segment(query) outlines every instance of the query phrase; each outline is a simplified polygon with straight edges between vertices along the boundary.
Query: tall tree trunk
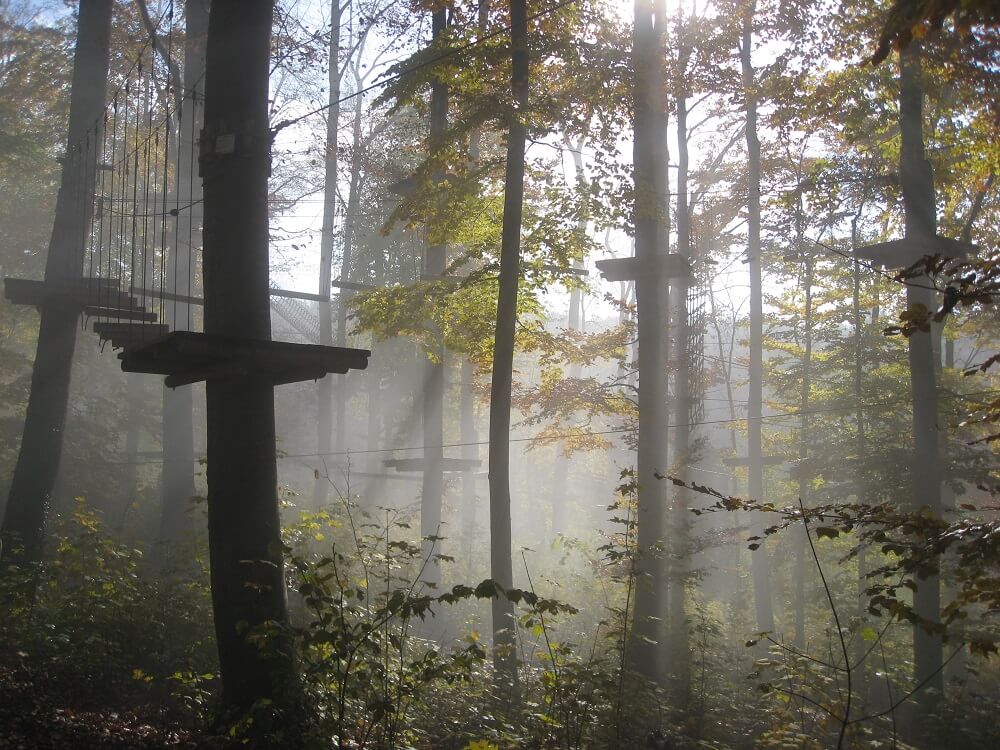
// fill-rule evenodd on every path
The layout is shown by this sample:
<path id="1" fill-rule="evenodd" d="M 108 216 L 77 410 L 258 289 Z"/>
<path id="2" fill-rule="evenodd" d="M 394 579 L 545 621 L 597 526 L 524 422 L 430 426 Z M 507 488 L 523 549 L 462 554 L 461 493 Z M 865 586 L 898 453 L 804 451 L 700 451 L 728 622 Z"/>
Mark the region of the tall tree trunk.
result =
<path id="1" fill-rule="evenodd" d="M 169 258 L 168 277 L 176 281 L 176 293 L 188 295 L 194 278 L 193 255 L 201 240 L 201 186 L 194 176 L 197 140 L 203 121 L 204 76 L 210 0 L 188 0 L 185 6 L 186 21 L 182 108 L 179 120 L 178 155 L 178 207 L 190 206 L 179 213 L 174 240 L 174 251 Z M 162 498 L 158 556 L 162 564 L 172 558 L 176 544 L 192 539 L 192 531 L 188 512 L 194 495 L 193 390 L 190 385 L 172 389 L 164 388 L 162 397 L 163 417 L 161 494 Z M 189 330 L 192 326 L 191 305 L 183 302 L 170 302 L 167 308 L 172 319 L 168 321 L 174 330 Z"/>
<path id="2" fill-rule="evenodd" d="M 352 156 L 350 170 L 348 204 L 345 212 L 344 243 L 341 270 L 341 279 L 348 282 L 353 275 L 354 249 L 356 239 L 356 225 L 360 207 L 360 190 L 362 163 L 365 147 L 362 136 L 363 97 L 360 92 L 361 86 L 361 78 L 357 67 L 359 63 L 355 63 L 354 74 L 357 91 L 352 129 Z M 347 424 L 346 411 L 348 396 L 348 374 L 338 376 L 335 402 L 335 449 L 339 454 L 346 450 L 346 432 Z M 339 347 L 347 346 L 347 311 L 353 294 L 349 289 L 341 288 L 338 295 L 337 310 L 337 327 L 336 342 Z M 362 51 L 360 47 L 357 53 L 360 57 Z"/>
<path id="3" fill-rule="evenodd" d="M 690 559 L 690 530 L 687 493 L 684 488 L 674 486 L 669 511 L 669 531 L 668 620 L 667 624 L 670 655 L 671 689 L 674 706 L 682 709 L 687 706 L 690 690 L 690 660 L 685 588 L 689 577 Z M 674 414 L 674 466 L 680 477 L 689 480 L 691 417 L 690 371 L 691 367 L 688 348 L 689 331 L 687 302 L 689 287 L 688 278 L 674 279 L 670 293 L 673 310 L 672 317 L 675 409 Z M 686 258 L 692 257 L 690 214 L 688 198 L 689 158 L 686 77 L 690 50 L 684 38 L 685 32 L 682 10 L 678 9 L 678 70 L 680 90 L 676 100 L 676 133 L 678 148 L 676 203 L 677 253 Z"/>
<path id="4" fill-rule="evenodd" d="M 664 512 L 667 496 L 665 484 L 655 474 L 666 469 L 666 368 L 664 279 L 652 274 L 642 274 L 635 282 L 638 331 L 639 410 L 637 466 L 637 529 L 636 596 L 628 659 L 631 668 L 650 679 L 659 679 L 661 675 L 661 653 L 663 649 L 665 573 L 662 557 Z M 634 226 L 637 259 L 650 262 L 667 250 L 662 221 L 666 191 L 665 134 L 664 58 L 665 10 L 663 0 L 636 0 L 633 48 L 635 82 L 633 167 L 635 184 Z"/>
<path id="5" fill-rule="evenodd" d="M 899 112 L 901 136 L 900 170 L 905 216 L 905 235 L 907 239 L 930 240 L 936 236 L 936 208 L 932 168 L 924 155 L 922 123 L 921 51 L 918 43 L 900 52 Z M 940 516 L 942 509 L 935 367 L 932 335 L 918 331 L 908 339 L 913 421 L 914 450 L 912 470 L 913 510 Z M 941 637 L 918 625 L 914 629 L 914 681 L 927 684 L 919 695 L 919 702 L 927 709 L 934 709 L 943 689 Z M 940 623 L 940 579 L 935 575 L 917 581 L 918 587 L 914 595 L 914 612 L 928 623 Z M 933 310 L 932 282 L 926 278 L 919 278 L 907 286 L 907 303 L 909 310 L 920 306 Z"/>
<path id="6" fill-rule="evenodd" d="M 802 367 L 799 408 L 800 415 L 798 456 L 799 460 L 798 495 L 801 503 L 808 504 L 811 474 L 806 470 L 809 453 L 810 420 L 809 411 L 811 391 L 811 378 L 814 264 L 810 252 L 804 248 L 802 240 L 801 192 L 796 223 L 797 245 L 800 255 L 804 254 L 805 271 L 803 285 L 805 295 Z M 800 649 L 805 647 L 805 575 L 809 566 L 806 557 L 806 528 L 797 529 L 796 545 L 795 588 L 794 600 L 795 626 L 794 642 Z"/>
<path id="7" fill-rule="evenodd" d="M 750 281 L 749 389 L 747 422 L 748 430 L 748 495 L 754 500 L 764 502 L 762 450 L 763 310 L 762 298 L 761 247 L 761 202 L 760 193 L 761 171 L 760 144 L 757 133 L 757 84 L 752 63 L 753 25 L 757 0 L 750 0 L 742 20 L 742 39 L 740 54 L 746 105 L 746 136 L 748 152 L 748 254 Z M 774 630 L 769 558 L 764 543 L 751 553 L 751 575 L 753 583 L 757 629 L 762 632 Z M 761 524 L 759 520 L 754 523 L 755 535 L 763 537 Z"/>
<path id="8" fill-rule="evenodd" d="M 864 504 L 872 502 L 870 480 L 867 470 L 868 453 L 866 419 L 863 407 L 864 325 L 861 308 L 861 263 L 854 263 L 852 274 L 852 324 L 854 331 L 854 397 L 857 408 L 855 419 L 857 424 L 856 442 L 855 489 L 856 502 Z M 867 546 L 860 545 L 857 556 L 858 572 L 858 603 L 857 616 L 860 623 L 864 624 L 869 617 L 866 604 L 867 575 L 868 571 Z M 864 658 L 868 647 L 865 639 L 855 637 L 854 663 L 859 665 L 859 692 L 863 701 L 868 698 L 870 670 Z M 858 249 L 857 219 L 856 215 L 852 222 L 852 253 Z M 877 321 L 873 313 L 872 326 L 876 325 Z"/>
<path id="9" fill-rule="evenodd" d="M 555 539 L 557 535 L 565 531 L 570 460 L 564 453 L 565 444 L 561 442 L 557 446 L 553 474 L 551 538 Z M 568 329 L 572 332 L 582 331 L 582 294 L 580 289 L 575 286 L 571 289 L 568 316 Z M 585 141 L 582 137 L 576 147 L 570 144 L 574 165 L 577 188 L 581 191 L 589 191 L 590 187 L 583 165 L 582 150 Z M 589 212 L 589 195 L 586 206 L 576 226 L 576 233 L 583 240 L 586 236 Z M 582 371 L 579 363 L 574 362 L 569 366 L 568 376 L 572 379 L 579 379 Z M 583 268 L 582 264 L 574 259 L 573 268 Z"/>
<path id="10" fill-rule="evenodd" d="M 125 437 L 125 463 L 123 474 L 121 492 L 121 504 L 117 522 L 120 531 L 132 503 L 136 500 L 138 485 L 137 481 L 138 455 L 144 413 L 145 381 L 146 375 L 129 372 L 126 376 L 126 401 L 127 407 Z"/>
<path id="11" fill-rule="evenodd" d="M 338 144 L 342 71 L 339 63 L 342 11 L 341 0 L 331 0 L 331 26 L 329 47 L 328 82 L 329 87 L 325 157 L 324 190 L 320 264 L 319 293 L 325 300 L 319 303 L 320 345 L 333 345 L 331 291 L 338 169 Z M 328 374 L 317 384 L 317 449 L 321 461 L 325 461 L 331 451 L 333 423 L 333 397 L 334 377 Z M 327 504 L 329 483 L 327 476 L 317 476 L 314 482 L 313 507 L 318 510 Z M 343 308 L 343 289 L 338 298 L 338 307 Z"/>
<path id="12" fill-rule="evenodd" d="M 291 646 L 280 634 L 265 649 L 247 636 L 275 624 L 282 633 L 288 620 L 277 495 L 273 386 L 267 377 L 251 374 L 241 378 L 207 381 L 208 467 L 208 518 L 213 606 L 225 705 L 237 711 L 247 711 L 258 701 L 266 698 L 287 709 L 296 678 Z M 214 0 L 211 9 L 207 52 L 205 122 L 201 161 L 205 216 L 204 239 L 205 333 L 263 340 L 270 340 L 268 229 L 268 184 L 271 136 L 268 119 L 269 64 L 273 0 Z"/>
<path id="13" fill-rule="evenodd" d="M 463 358 L 461 365 L 460 440 L 462 444 L 462 459 L 479 460 L 479 435 L 476 423 L 475 398 L 473 391 L 474 366 L 467 358 Z M 478 501 L 476 486 L 476 477 L 474 471 L 468 470 L 462 474 L 462 505 L 461 520 L 462 560 L 465 565 L 471 565 L 473 537 L 475 533 Z"/>
<path id="14" fill-rule="evenodd" d="M 472 362 L 463 357 L 461 367 L 460 440 L 463 444 L 462 459 L 476 460 L 480 459 L 479 438 L 476 419 L 475 398 L 473 391 L 475 368 Z M 473 471 L 466 471 L 462 477 L 462 519 L 461 523 L 462 551 L 462 559 L 468 566 L 471 562 L 473 537 L 476 529 L 478 499 L 476 487 L 476 478 Z M 477 25 L 480 39 L 485 36 L 488 30 L 489 15 L 491 4 L 490 0 L 479 0 Z M 470 134 L 469 157 L 474 164 L 479 162 L 482 132 L 477 128 Z"/>
<path id="15" fill-rule="evenodd" d="M 2 526 L 3 560 L 35 562 L 42 555 L 46 517 L 61 457 L 79 308 L 54 302 L 41 307 L 38 340 L 23 433 Z M 44 278 L 48 282 L 74 282 L 82 277 L 84 262 L 83 243 L 92 214 L 98 151 L 102 133 L 89 130 L 102 120 L 108 71 L 112 0 L 81 0 L 73 71 L 67 144 Z"/>
<path id="16" fill-rule="evenodd" d="M 489 437 L 490 542 L 492 579 L 506 590 L 513 586 L 512 559 L 510 473 L 510 431 L 513 364 L 517 318 L 517 301 L 520 270 L 520 236 L 522 219 L 527 131 L 525 121 L 529 88 L 528 29 L 526 0 L 511 0 L 511 84 L 516 110 L 511 116 L 508 135 L 499 283 L 491 390 Z M 517 625 L 512 602 L 503 595 L 492 601 L 492 622 L 494 646 L 494 663 L 500 683 L 500 689 L 512 703 L 519 693 L 515 634 Z"/>
<path id="17" fill-rule="evenodd" d="M 437 556 L 441 553 L 441 541 L 435 538 L 441 535 L 443 490 L 443 413 L 445 382 L 445 350 L 442 333 L 436 330 L 432 333 L 434 356 L 425 361 L 426 372 L 422 402 L 423 450 L 424 460 L 421 493 L 421 535 L 423 539 L 422 558 L 428 561 L 424 569 L 423 581 L 430 586 L 439 586 L 441 578 Z M 448 85 L 435 76 L 431 88 L 429 147 L 432 157 L 446 145 L 444 141 L 448 123 Z M 436 277 L 443 275 L 447 264 L 447 246 L 433 243 L 426 248 L 425 271 L 429 276 Z M 432 13 L 433 44 L 442 43 L 448 25 L 448 10 L 440 9 Z M 438 174 L 435 179 L 441 179 L 444 175 Z"/>

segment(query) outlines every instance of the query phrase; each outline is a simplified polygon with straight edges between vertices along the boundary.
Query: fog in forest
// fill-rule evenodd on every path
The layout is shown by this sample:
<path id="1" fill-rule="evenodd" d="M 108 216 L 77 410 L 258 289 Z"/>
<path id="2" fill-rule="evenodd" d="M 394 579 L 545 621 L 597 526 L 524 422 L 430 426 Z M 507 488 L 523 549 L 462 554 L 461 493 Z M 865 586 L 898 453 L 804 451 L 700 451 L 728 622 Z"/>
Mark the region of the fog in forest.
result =
<path id="1" fill-rule="evenodd" d="M 1000 12 L 989 0 L 839 0 L 0 0 L 0 717 L 0 748 L 582 749 L 765 748 L 992 748 L 998 745 L 1000 566 L 999 386 Z"/>

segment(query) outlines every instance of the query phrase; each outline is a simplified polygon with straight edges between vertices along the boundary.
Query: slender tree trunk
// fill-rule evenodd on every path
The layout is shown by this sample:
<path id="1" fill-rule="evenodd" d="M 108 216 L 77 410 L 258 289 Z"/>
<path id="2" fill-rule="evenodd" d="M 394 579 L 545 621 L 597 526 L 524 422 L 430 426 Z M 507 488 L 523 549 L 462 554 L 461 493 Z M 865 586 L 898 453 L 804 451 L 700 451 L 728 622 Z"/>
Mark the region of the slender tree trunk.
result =
<path id="1" fill-rule="evenodd" d="M 923 119 L 920 50 L 918 43 L 900 52 L 900 76 L 899 109 L 901 137 L 900 172 L 905 214 L 905 235 L 907 239 L 926 240 L 936 237 L 936 209 L 932 168 L 924 155 L 922 124 Z M 914 448 L 912 469 L 913 489 L 913 509 L 940 516 L 942 511 L 939 442 L 937 424 L 937 397 L 932 335 L 918 332 L 908 339 L 913 411 Z M 943 689 L 941 637 L 917 625 L 914 629 L 914 677 L 917 684 L 927 681 L 927 686 L 918 696 L 920 704 L 929 711 L 935 707 Z M 940 623 L 940 581 L 937 574 L 917 581 L 918 587 L 914 595 L 914 612 L 928 623 Z M 907 304 L 910 310 L 920 305 L 932 310 L 934 301 L 929 278 L 919 278 L 907 286 Z"/>
<path id="2" fill-rule="evenodd" d="M 512 559 L 510 473 L 510 433 L 513 362 L 517 319 L 517 301 L 520 270 L 520 237 L 522 218 L 527 130 L 524 120 L 528 103 L 529 73 L 526 0 L 511 0 L 511 84 L 516 110 L 512 115 L 508 134 L 499 282 L 490 408 L 489 443 L 489 461 L 491 578 L 505 590 L 513 586 Z M 512 602 L 500 595 L 492 602 L 492 621 L 494 644 L 494 663 L 502 691 L 511 703 L 519 694 L 515 635 L 517 626 Z"/>
<path id="3" fill-rule="evenodd" d="M 11 484 L 0 536 L 4 561 L 37 561 L 42 555 L 46 517 L 61 457 L 79 308 L 55 302 L 42 306 L 35 361 L 20 448 Z M 109 43 L 113 0 L 81 0 L 73 71 L 67 144 L 44 278 L 48 282 L 72 282 L 82 278 L 84 259 L 83 245 L 92 213 L 98 152 L 102 134 L 94 129 L 102 120 L 109 63 Z"/>
<path id="4" fill-rule="evenodd" d="M 556 448 L 553 476 L 551 537 L 554 541 L 556 536 L 565 531 L 570 460 L 564 454 L 565 444 L 560 442 Z M 568 315 L 568 329 L 573 332 L 582 330 L 582 294 L 580 289 L 574 286 L 571 291 Z M 578 190 L 590 190 L 583 165 L 582 152 L 584 141 L 582 137 L 577 147 L 572 149 L 572 153 Z M 576 228 L 577 234 L 582 238 L 586 237 L 589 209 L 584 210 Z M 568 374 L 571 379 L 578 379 L 581 375 L 581 367 L 577 362 L 570 365 Z M 573 268 L 583 268 L 582 264 L 574 260 Z"/>
<path id="5" fill-rule="evenodd" d="M 475 397 L 473 391 L 475 367 L 467 358 L 463 358 L 461 366 L 460 439 L 462 446 L 462 459 L 476 460 L 480 459 L 479 436 L 476 419 Z M 476 529 L 478 499 L 476 487 L 476 478 L 473 471 L 466 471 L 462 477 L 462 513 L 461 518 L 462 558 L 466 565 L 471 564 L 473 539 Z M 490 0 L 479 0 L 477 25 L 480 39 L 488 32 L 489 13 L 491 6 Z M 469 153 L 470 160 L 475 164 L 479 162 L 482 133 L 477 129 L 470 134 Z"/>
<path id="6" fill-rule="evenodd" d="M 330 108 L 327 114 L 323 211 L 321 238 L 319 293 L 325 300 L 319 303 L 320 344 L 329 346 L 333 344 L 331 289 L 338 171 L 339 127 L 342 72 L 339 61 L 342 13 L 341 0 L 331 0 L 331 22 L 328 72 L 329 102 Z M 327 374 L 317 385 L 317 451 L 321 462 L 328 460 L 332 445 L 334 377 Z M 318 510 L 327 504 L 329 483 L 328 477 L 320 475 L 314 479 L 313 507 Z M 343 307 L 343 289 L 338 296 L 338 309 Z"/>
<path id="7" fill-rule="evenodd" d="M 669 539 L 670 547 L 667 603 L 669 608 L 668 632 L 672 681 L 671 689 L 674 706 L 681 709 L 686 707 L 690 692 L 690 659 L 685 588 L 689 577 L 690 531 L 687 492 L 676 485 L 672 490 L 672 502 L 670 506 Z M 673 312 L 672 316 L 675 408 L 674 413 L 674 466 L 680 477 L 689 480 L 687 468 L 691 460 L 690 452 L 691 410 L 688 312 L 687 303 L 689 284 L 687 278 L 674 279 L 671 292 Z M 682 40 L 679 44 L 678 67 L 681 89 L 676 101 L 676 132 L 678 147 L 678 160 L 676 190 L 676 213 L 677 253 L 686 258 L 692 255 L 690 212 L 688 201 L 689 157 L 687 122 L 686 69 L 690 51 Z M 684 31 L 682 11 L 678 10 L 678 33 L 683 40 Z"/>
<path id="8" fill-rule="evenodd" d="M 193 252 L 201 244 L 201 185 L 195 178 L 197 139 L 203 123 L 204 74 L 210 0 L 188 0 L 185 6 L 186 29 L 182 100 L 178 142 L 178 207 L 190 206 L 179 213 L 172 253 L 169 258 L 168 275 L 178 294 L 190 295 L 194 277 Z M 191 500 L 195 494 L 193 429 L 193 390 L 190 385 L 173 389 L 163 388 L 163 417 L 161 493 L 162 497 L 158 557 L 162 563 L 172 558 L 176 545 L 192 538 L 192 528 L 188 519 Z M 173 330 L 190 330 L 193 324 L 191 305 L 183 302 L 170 302 L 167 307 L 171 318 L 169 322 Z"/>
<path id="9" fill-rule="evenodd" d="M 359 92 L 355 97 L 355 108 L 352 129 L 352 156 L 350 169 L 348 202 L 345 213 L 344 242 L 341 269 L 341 280 L 350 281 L 353 274 L 354 250 L 356 238 L 356 224 L 360 208 L 360 191 L 362 163 L 366 146 L 362 138 L 363 97 L 360 93 L 361 80 L 356 61 L 354 69 L 355 84 Z M 341 454 L 346 448 L 346 431 L 347 427 L 346 410 L 348 395 L 348 374 L 338 376 L 336 389 L 335 420 L 335 450 Z M 353 293 L 349 289 L 341 288 L 338 295 L 337 308 L 337 329 L 336 342 L 338 346 L 347 346 L 347 312 Z M 356 54 L 361 55 L 361 48 Z"/>
<path id="10" fill-rule="evenodd" d="M 757 84 L 751 58 L 756 0 L 752 0 L 744 12 L 740 53 L 746 104 L 746 135 L 748 150 L 748 255 L 750 279 L 750 313 L 748 425 L 748 494 L 754 500 L 764 502 L 762 450 L 763 310 L 762 298 L 761 247 L 761 205 L 760 192 L 761 170 L 760 144 L 757 133 Z M 769 559 L 765 543 L 751 553 L 751 575 L 753 584 L 757 625 L 759 631 L 774 631 Z M 755 535 L 763 537 L 761 524 L 759 520 L 754 523 Z"/>
<path id="11" fill-rule="evenodd" d="M 474 365 L 467 359 L 463 357 L 461 365 L 460 441 L 462 445 L 462 459 L 479 460 L 479 435 L 476 423 L 475 398 L 473 393 Z M 475 533 L 478 501 L 476 486 L 476 477 L 474 471 L 470 470 L 462 474 L 462 504 L 461 521 L 462 559 L 465 565 L 471 564 L 473 537 Z"/>
<path id="12" fill-rule="evenodd" d="M 435 587 L 440 584 L 441 576 L 437 555 L 441 554 L 441 531 L 443 490 L 443 413 L 445 382 L 445 350 L 442 333 L 434 330 L 433 339 L 434 357 L 425 361 L 426 373 L 422 404 L 423 446 L 424 464 L 422 478 L 421 507 L 421 535 L 424 540 L 422 549 L 423 559 L 429 560 L 424 570 L 423 582 Z M 444 140 L 448 123 L 448 86 L 435 76 L 431 86 L 429 148 L 433 156 L 445 146 Z M 426 248 L 425 272 L 434 278 L 443 275 L 447 264 L 447 246 L 433 243 Z M 443 9 L 432 12 L 433 43 L 440 44 L 447 30 L 449 11 Z"/>
<path id="13" fill-rule="evenodd" d="M 868 454 L 866 420 L 863 404 L 864 323 L 861 310 L 861 263 L 853 263 L 852 324 L 854 331 L 854 398 L 857 405 L 856 418 L 857 427 L 856 442 L 857 462 L 855 466 L 855 495 L 857 503 L 871 503 L 871 487 L 867 469 Z M 858 605 L 857 616 L 860 623 L 864 624 L 868 618 L 866 589 L 868 568 L 867 547 L 862 544 L 858 551 Z M 868 699 L 870 669 L 863 659 L 868 646 L 864 639 L 855 637 L 854 662 L 858 664 L 859 692 L 863 701 Z M 852 223 L 852 251 L 856 251 L 859 245 L 857 235 L 857 216 Z M 873 314 L 872 327 L 877 322 Z"/>
<path id="14" fill-rule="evenodd" d="M 638 332 L 639 410 L 637 468 L 637 528 L 636 597 L 628 659 L 631 668 L 651 680 L 662 676 L 661 655 L 663 649 L 665 573 L 662 557 L 664 512 L 667 496 L 665 485 L 655 474 L 667 468 L 666 443 L 666 367 L 664 279 L 646 273 L 635 281 Z M 634 226 L 637 258 L 650 260 L 666 251 L 666 238 L 662 221 L 667 184 L 664 154 L 666 113 L 663 87 L 665 16 L 664 3 L 659 0 L 636 0 L 633 46 L 635 84 L 633 165 L 635 185 Z"/>
<path id="15" fill-rule="evenodd" d="M 800 420 L 798 441 L 799 445 L 798 492 L 800 503 L 809 504 L 810 475 L 806 468 L 809 454 L 810 421 L 809 412 L 811 389 L 811 376 L 814 266 L 812 257 L 802 244 L 801 202 L 797 219 L 797 244 L 800 254 L 804 254 L 805 272 L 803 283 L 804 296 L 802 376 L 799 401 Z M 809 567 L 806 557 L 806 531 L 804 527 L 797 529 L 794 609 L 795 613 L 795 643 L 800 649 L 805 647 L 805 571 Z"/>
<path id="16" fill-rule="evenodd" d="M 239 712 L 247 711 L 260 699 L 272 700 L 279 708 L 291 709 L 296 679 L 291 645 L 279 634 L 264 648 L 249 637 L 261 628 L 284 627 L 288 621 L 277 494 L 273 387 L 268 378 L 251 374 L 241 378 L 207 381 L 208 467 L 208 518 L 213 606 L 225 705 Z M 205 122 L 200 163 L 204 190 L 204 239 L 205 333 L 263 340 L 270 340 L 268 229 L 268 185 L 271 137 L 268 119 L 269 64 L 273 0 L 214 0 L 211 8 L 207 52 Z"/>
<path id="17" fill-rule="evenodd" d="M 120 531 L 129 507 L 136 499 L 138 486 L 137 479 L 138 453 L 144 413 L 145 375 L 129 372 L 126 376 L 126 400 L 127 406 L 125 440 L 125 463 L 121 491 L 121 505 L 117 521 Z"/>

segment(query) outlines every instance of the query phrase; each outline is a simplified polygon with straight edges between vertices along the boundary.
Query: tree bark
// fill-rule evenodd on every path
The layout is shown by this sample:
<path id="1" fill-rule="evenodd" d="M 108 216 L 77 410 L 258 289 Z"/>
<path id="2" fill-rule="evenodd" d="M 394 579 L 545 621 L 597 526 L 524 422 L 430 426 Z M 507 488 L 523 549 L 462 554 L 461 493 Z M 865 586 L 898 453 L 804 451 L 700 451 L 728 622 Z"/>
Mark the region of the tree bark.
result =
<path id="1" fill-rule="evenodd" d="M 748 151 L 748 255 L 750 279 L 749 392 L 748 401 L 748 494 L 753 500 L 764 502 L 762 451 L 763 309 L 762 298 L 761 247 L 761 203 L 760 192 L 761 170 L 760 144 L 757 133 L 757 85 L 751 57 L 753 38 L 753 23 L 756 6 L 755 0 L 751 0 L 743 15 L 740 54 L 746 105 L 746 136 Z M 774 631 L 769 559 L 763 539 L 759 547 L 751 553 L 751 575 L 753 583 L 757 629 L 762 632 Z M 763 536 L 760 520 L 756 519 L 753 525 L 756 536 Z"/>
<path id="2" fill-rule="evenodd" d="M 499 282 L 491 392 L 489 436 L 490 541 L 492 579 L 506 590 L 513 585 L 512 561 L 510 473 L 510 430 L 513 363 L 517 317 L 517 301 L 520 270 L 520 237 L 522 218 L 527 130 L 525 121 L 529 88 L 529 65 L 527 35 L 527 13 L 525 0 L 511 0 L 511 85 L 516 111 L 512 113 L 508 134 Z M 492 622 L 494 646 L 494 663 L 501 693 L 512 703 L 519 694 L 515 635 L 517 625 L 512 602 L 502 595 L 492 599 Z"/>
<path id="3" fill-rule="evenodd" d="M 564 453 L 565 443 L 561 442 L 557 444 L 553 471 L 551 539 L 555 542 L 556 536 L 565 531 L 566 523 L 568 486 L 570 459 Z M 582 331 L 582 294 L 580 289 L 575 286 L 571 289 L 568 316 L 568 330 L 572 332 Z M 572 149 L 577 188 L 582 191 L 589 191 L 590 187 L 583 165 L 582 150 L 585 140 L 581 138 L 577 147 Z M 589 210 L 589 204 L 583 212 L 576 226 L 576 234 L 582 238 L 586 238 Z M 569 366 L 568 375 L 570 379 L 579 379 L 582 371 L 579 363 L 574 362 Z M 574 259 L 573 268 L 583 268 L 582 264 Z"/>
<path id="4" fill-rule="evenodd" d="M 339 61 L 341 34 L 342 8 L 339 0 L 331 0 L 331 29 L 330 33 L 328 79 L 330 109 L 327 115 L 324 191 L 320 265 L 319 294 L 325 299 L 319 304 L 320 344 L 330 346 L 333 341 L 331 291 L 338 169 L 339 129 L 342 72 Z M 317 450 L 321 462 L 326 461 L 331 450 L 333 423 L 333 399 L 334 377 L 328 374 L 317 384 Z M 317 476 L 314 481 L 313 506 L 317 510 L 327 505 L 329 482 L 327 476 Z M 339 297 L 339 308 L 343 308 L 343 289 Z"/>
<path id="5" fill-rule="evenodd" d="M 352 129 L 352 156 L 350 169 L 348 203 L 345 213 L 344 242 L 341 270 L 341 280 L 349 281 L 353 274 L 354 248 L 356 237 L 356 224 L 360 206 L 360 190 L 362 163 L 365 146 L 362 139 L 363 96 L 359 93 L 355 97 L 355 108 Z M 346 409 L 348 397 L 348 374 L 338 376 L 336 387 L 335 422 L 335 449 L 339 454 L 346 450 Z M 347 338 L 347 311 L 352 295 L 352 291 L 341 287 L 338 297 L 336 342 L 338 346 L 346 346 Z M 361 89 L 361 81 L 356 62 L 354 72 L 357 89 Z M 363 51 L 359 47 L 358 56 Z"/>
<path id="6" fill-rule="evenodd" d="M 661 656 L 664 646 L 664 613 L 665 572 L 662 558 L 664 513 L 667 502 L 666 486 L 655 474 L 667 469 L 667 438 L 665 302 L 664 280 L 648 273 L 635 281 L 638 332 L 638 392 L 637 515 L 636 597 L 628 658 L 629 667 L 651 680 L 662 677 Z M 636 0 L 633 46 L 634 68 L 634 132 L 633 165 L 635 185 L 634 229 L 637 258 L 650 260 L 666 251 L 666 234 L 662 223 L 666 194 L 664 65 L 665 10 L 663 0 Z"/>
<path id="7" fill-rule="evenodd" d="M 79 309 L 56 302 L 41 307 L 37 347 L 23 432 L 0 535 L 4 561 L 39 561 L 43 550 L 45 521 L 61 457 Z M 108 74 L 112 0 L 81 0 L 73 71 L 67 144 L 44 278 L 50 282 L 82 279 L 84 260 L 83 246 L 93 209 L 98 149 L 102 137 L 94 125 L 102 121 Z"/>
<path id="8" fill-rule="evenodd" d="M 927 240 L 936 237 L 936 208 L 932 168 L 924 155 L 922 124 L 923 120 L 920 49 L 919 44 L 913 44 L 900 53 L 899 115 L 901 136 L 900 171 L 905 217 L 905 235 L 907 239 Z M 942 510 L 939 441 L 937 423 L 937 399 L 933 339 L 931 334 L 919 331 L 908 338 L 913 422 L 912 502 L 914 511 L 926 512 L 940 518 Z M 927 680 L 927 685 L 918 695 L 919 702 L 925 709 L 934 710 L 943 689 L 941 638 L 918 625 L 914 629 L 914 678 L 917 685 Z M 940 579 L 935 575 L 918 581 L 913 603 L 915 614 L 929 623 L 940 623 Z M 934 302 L 931 279 L 920 276 L 907 286 L 907 307 L 911 310 L 919 306 L 932 310 Z"/>
<path id="9" fill-rule="evenodd" d="M 296 680 L 291 644 L 278 635 L 264 649 L 246 637 L 257 630 L 277 626 L 280 631 L 288 622 L 277 494 L 273 387 L 266 377 L 251 375 L 236 379 L 207 381 L 208 465 L 208 518 L 213 606 L 225 705 L 242 713 L 264 698 L 281 707 L 289 707 Z M 271 136 L 268 119 L 269 58 L 273 0 L 214 0 L 210 14 L 206 74 L 205 126 L 202 135 L 201 175 L 203 179 L 205 218 L 204 237 L 205 333 L 270 340 L 268 229 L 268 185 Z"/>
<path id="10" fill-rule="evenodd" d="M 669 565 L 667 583 L 668 620 L 667 625 L 670 654 L 671 692 L 674 705 L 682 709 L 686 707 L 690 692 L 690 660 L 685 588 L 689 577 L 690 561 L 690 530 L 687 492 L 683 487 L 673 487 L 669 515 Z M 688 314 L 687 301 L 689 286 L 688 278 L 674 279 L 670 295 L 673 309 L 674 393 L 674 467 L 680 478 L 689 479 L 687 467 L 690 463 L 691 406 Z M 690 208 L 688 204 L 689 154 L 688 149 L 686 71 L 690 50 L 684 39 L 683 14 L 678 9 L 678 33 L 679 37 L 678 68 L 680 90 L 676 100 L 676 132 L 678 147 L 678 159 L 676 189 L 677 254 L 689 259 L 692 255 Z"/>
<path id="11" fill-rule="evenodd" d="M 426 370 L 422 403 L 423 467 L 421 493 L 421 517 L 422 559 L 427 560 L 422 581 L 428 585 L 436 588 L 441 582 L 440 566 L 437 557 L 441 552 L 441 532 L 443 491 L 443 413 L 445 382 L 445 350 L 442 333 L 436 330 L 432 334 L 433 358 L 428 358 L 425 363 Z M 449 93 L 447 84 L 435 76 L 431 88 L 429 147 L 432 157 L 445 146 L 444 140 L 448 122 Z M 447 247 L 441 243 L 427 246 L 424 268 L 428 276 L 437 277 L 444 274 L 447 262 Z M 448 28 L 448 10 L 440 9 L 432 13 L 433 44 L 440 44 Z M 437 174 L 435 179 L 441 179 L 443 175 Z"/>

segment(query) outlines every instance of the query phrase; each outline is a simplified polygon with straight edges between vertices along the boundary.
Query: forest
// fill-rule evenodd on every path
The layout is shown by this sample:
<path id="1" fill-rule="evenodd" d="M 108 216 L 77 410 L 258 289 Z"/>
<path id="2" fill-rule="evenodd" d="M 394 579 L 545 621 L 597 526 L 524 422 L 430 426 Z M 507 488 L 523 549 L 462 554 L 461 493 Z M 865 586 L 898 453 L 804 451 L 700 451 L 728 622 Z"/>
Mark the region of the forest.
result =
<path id="1" fill-rule="evenodd" d="M 0 749 L 530 750 L 747 748 L 965 750 L 1000 747 L 1000 4 L 988 0 L 0 0 Z"/>

